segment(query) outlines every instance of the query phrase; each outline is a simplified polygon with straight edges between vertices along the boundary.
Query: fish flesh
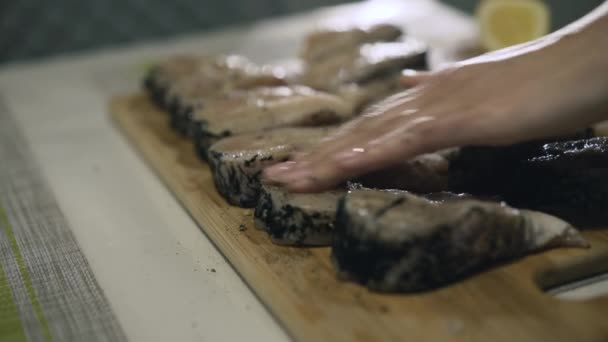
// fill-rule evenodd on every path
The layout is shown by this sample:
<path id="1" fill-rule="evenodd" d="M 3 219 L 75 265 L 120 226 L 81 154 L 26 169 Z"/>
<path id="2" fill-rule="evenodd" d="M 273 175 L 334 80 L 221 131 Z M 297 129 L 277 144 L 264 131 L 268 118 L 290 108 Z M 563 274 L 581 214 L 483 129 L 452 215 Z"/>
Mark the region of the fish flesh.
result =
<path id="1" fill-rule="evenodd" d="M 341 123 L 354 116 L 355 112 L 350 104 L 338 96 L 318 91 L 302 86 L 292 86 L 288 87 L 275 87 L 256 90 L 255 96 L 236 99 L 225 104 L 226 108 L 219 110 L 212 107 L 198 111 L 193 114 L 193 138 L 196 151 L 201 158 L 206 159 L 208 147 L 221 139 L 229 136 L 253 132 L 260 132 L 283 127 L 303 127 L 324 126 Z"/>
<path id="2" fill-rule="evenodd" d="M 426 62 L 427 46 L 414 38 L 407 38 L 401 41 L 364 44 L 356 49 L 332 56 L 318 62 L 305 65 L 300 78 L 300 82 L 316 89 L 334 91 L 344 84 L 355 83 L 359 84 L 369 82 L 375 79 L 388 77 L 392 75 L 399 75 L 404 68 L 423 69 L 427 66 Z"/>
<path id="3" fill-rule="evenodd" d="M 313 63 L 333 55 L 342 53 L 345 51 L 351 51 L 363 44 L 384 41 L 394 41 L 402 35 L 402 30 L 394 25 L 384 24 L 379 24 L 366 28 L 355 27 L 347 29 L 331 29 L 321 30 L 308 34 L 305 38 L 301 46 L 298 54 L 300 58 L 308 63 Z"/>
<path id="4" fill-rule="evenodd" d="M 589 247 L 576 229 L 566 222 L 553 216 L 538 212 L 511 208 L 504 204 L 456 197 L 435 202 L 403 191 L 383 191 L 363 189 L 350 191 L 338 204 L 332 251 L 332 258 L 339 273 L 343 278 L 361 283 L 371 289 L 386 292 L 408 292 L 432 289 L 469 275 L 495 263 L 513 259 L 534 252 L 553 247 Z"/>
<path id="5" fill-rule="evenodd" d="M 213 97 L 199 97 L 197 102 L 191 102 L 190 105 L 183 106 L 176 112 L 172 112 L 171 125 L 179 132 L 188 137 L 193 137 L 196 126 L 201 121 L 223 120 L 227 115 L 236 115 L 241 111 L 252 111 L 264 101 L 272 101 L 289 96 L 303 95 L 310 96 L 316 95 L 326 100 L 328 94 L 333 98 L 342 102 L 349 108 L 353 116 L 372 103 L 396 92 L 400 88 L 399 77 L 387 77 L 363 84 L 351 84 L 342 86 L 333 95 L 322 92 L 311 92 L 308 87 L 295 85 L 282 87 L 265 87 L 260 85 L 250 89 L 235 89 L 218 94 Z"/>
<path id="6" fill-rule="evenodd" d="M 179 80 L 168 88 L 167 95 L 170 111 L 181 111 L 186 110 L 192 107 L 195 109 L 204 106 L 206 100 L 229 93 L 234 90 L 242 90 L 253 89 L 259 87 L 268 87 L 286 85 L 288 81 L 284 78 L 286 73 L 282 67 L 270 66 L 257 66 L 247 61 L 242 63 L 229 63 L 227 62 L 215 64 L 199 69 L 190 76 Z"/>
<path id="7" fill-rule="evenodd" d="M 261 86 L 277 86 L 286 84 L 286 72 L 282 67 L 268 66 L 257 66 L 242 56 L 234 55 L 218 55 L 216 56 L 177 56 L 157 65 L 150 70 L 144 80 L 144 87 L 155 101 L 158 104 L 172 114 L 178 114 L 192 107 L 202 106 L 204 100 L 227 93 L 235 89 L 249 89 Z"/>

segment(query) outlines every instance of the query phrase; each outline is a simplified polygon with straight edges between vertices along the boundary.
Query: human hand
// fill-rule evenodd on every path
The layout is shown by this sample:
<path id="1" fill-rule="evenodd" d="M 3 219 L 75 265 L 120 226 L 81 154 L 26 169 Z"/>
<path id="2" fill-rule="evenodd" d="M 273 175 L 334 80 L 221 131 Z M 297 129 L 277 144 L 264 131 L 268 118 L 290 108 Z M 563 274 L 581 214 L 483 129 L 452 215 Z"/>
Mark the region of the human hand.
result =
<path id="1" fill-rule="evenodd" d="M 328 189 L 343 181 L 386 167 L 417 155 L 455 146 L 472 145 L 505 145 L 532 139 L 556 136 L 574 132 L 600 120 L 605 113 L 608 83 L 604 77 L 598 75 L 598 67 L 606 68 L 605 58 L 598 54 L 581 55 L 581 49 L 585 49 L 585 40 L 567 38 L 561 43 L 544 42 L 507 49 L 466 61 L 432 74 L 405 74 L 403 84 L 414 87 L 381 102 L 356 119 L 347 123 L 336 133 L 321 143 L 315 150 L 297 157 L 292 161 L 272 166 L 263 174 L 268 181 L 281 184 L 295 192 L 313 192 Z M 570 61 L 568 67 L 564 68 L 564 61 Z"/>

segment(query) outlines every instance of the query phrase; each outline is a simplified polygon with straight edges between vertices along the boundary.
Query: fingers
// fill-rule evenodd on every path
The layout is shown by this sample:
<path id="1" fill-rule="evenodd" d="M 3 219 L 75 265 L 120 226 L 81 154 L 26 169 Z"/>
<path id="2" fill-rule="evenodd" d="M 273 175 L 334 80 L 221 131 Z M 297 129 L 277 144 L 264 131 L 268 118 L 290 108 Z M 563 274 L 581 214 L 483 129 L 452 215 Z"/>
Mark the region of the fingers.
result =
<path id="1" fill-rule="evenodd" d="M 394 164 L 423 151 L 424 146 L 428 146 L 434 134 L 420 134 L 428 131 L 427 127 L 434 124 L 434 117 L 420 115 L 417 99 L 423 87 L 416 87 L 391 97 L 376 105 L 359 118 L 344 125 L 333 135 L 323 140 L 319 146 L 309 153 L 299 155 L 292 161 L 276 165 L 266 169 L 263 174 L 265 181 L 281 184 L 291 191 L 300 192 L 312 192 L 326 190 L 344 181 Z M 428 73 L 418 73 L 414 75 L 406 73 L 405 77 L 413 77 L 416 81 L 429 78 Z"/>
<path id="2" fill-rule="evenodd" d="M 332 139 L 310 153 L 301 155 L 292 162 L 276 165 L 265 170 L 264 177 L 272 182 L 282 184 L 292 191 L 299 191 L 303 192 L 324 190 L 330 188 L 343 181 L 366 171 L 364 169 L 348 168 L 341 161 L 342 158 L 349 158 L 345 155 L 345 151 L 349 151 L 353 153 L 358 153 L 358 151 L 364 151 L 366 147 L 366 141 L 373 140 L 374 136 L 368 131 L 356 132 Z"/>
<path id="3" fill-rule="evenodd" d="M 401 139 L 394 137 L 387 137 L 387 139 L 371 139 L 369 143 L 363 144 L 359 143 L 341 144 L 340 148 L 333 147 L 326 151 L 316 152 L 294 161 L 286 165 L 278 165 L 266 171 L 265 176 L 272 179 L 285 186 L 288 190 L 296 192 L 313 192 L 327 190 L 347 180 L 381 169 L 385 168 L 404 160 L 417 153 L 418 146 L 414 144 L 404 145 L 398 143 Z M 274 169 L 284 169 L 283 174 L 277 174 Z M 318 162 L 319 155 L 324 156 L 325 160 Z"/>
<path id="4" fill-rule="evenodd" d="M 430 136 L 425 126 L 433 123 L 428 117 L 420 117 L 409 119 L 405 123 L 398 121 L 403 119 L 395 116 L 392 121 L 388 119 L 384 127 L 372 129 L 360 129 L 335 138 L 327 142 L 311 153 L 301 155 L 293 161 L 273 166 L 265 170 L 264 177 L 272 182 L 281 184 L 291 191 L 300 192 L 313 192 L 329 189 L 346 180 L 355 178 L 364 174 L 384 168 L 404 160 L 416 154 L 425 152 L 424 147 L 429 145 L 428 141 Z"/>
<path id="5" fill-rule="evenodd" d="M 410 69 L 405 69 L 407 70 L 403 70 L 400 82 L 403 86 L 408 88 L 416 86 L 428 80 L 432 77 L 432 73 L 427 71 L 418 71 Z"/>

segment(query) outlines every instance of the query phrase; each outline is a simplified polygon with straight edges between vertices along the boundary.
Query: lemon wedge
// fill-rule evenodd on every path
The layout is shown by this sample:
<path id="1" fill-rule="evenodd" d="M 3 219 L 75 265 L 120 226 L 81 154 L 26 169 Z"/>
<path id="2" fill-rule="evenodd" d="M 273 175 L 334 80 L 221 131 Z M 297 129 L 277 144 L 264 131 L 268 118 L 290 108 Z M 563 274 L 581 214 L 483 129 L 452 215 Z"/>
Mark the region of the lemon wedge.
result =
<path id="1" fill-rule="evenodd" d="M 484 48 L 491 51 L 503 48 L 533 40 L 547 34 L 550 28 L 550 12 L 546 4 L 539 0 L 483 0 L 478 7 L 476 12 L 476 16 L 479 23 L 481 34 L 481 42 Z"/>

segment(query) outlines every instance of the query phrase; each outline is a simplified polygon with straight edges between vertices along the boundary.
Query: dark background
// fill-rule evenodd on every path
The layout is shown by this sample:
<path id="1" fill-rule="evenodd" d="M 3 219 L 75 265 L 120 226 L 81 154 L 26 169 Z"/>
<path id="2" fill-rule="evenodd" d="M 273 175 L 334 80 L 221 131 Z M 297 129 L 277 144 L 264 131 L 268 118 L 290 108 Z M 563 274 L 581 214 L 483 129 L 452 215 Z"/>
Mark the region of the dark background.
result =
<path id="1" fill-rule="evenodd" d="M 224 0 L 220 1 L 190 0 L 27 0 L 0 0 L 0 64 L 4 62 L 55 55 L 65 52 L 72 52 L 139 41 L 170 37 L 182 33 L 204 31 L 300 11 L 317 7 L 349 2 L 345 0 Z M 604 0 L 548 0 L 552 10 L 554 28 L 560 27 L 584 14 Z M 476 6 L 478 0 L 444 0 L 449 4 L 469 12 Z"/>

